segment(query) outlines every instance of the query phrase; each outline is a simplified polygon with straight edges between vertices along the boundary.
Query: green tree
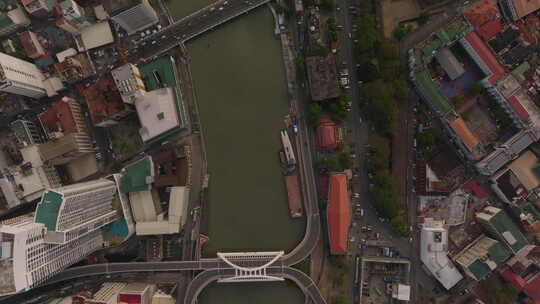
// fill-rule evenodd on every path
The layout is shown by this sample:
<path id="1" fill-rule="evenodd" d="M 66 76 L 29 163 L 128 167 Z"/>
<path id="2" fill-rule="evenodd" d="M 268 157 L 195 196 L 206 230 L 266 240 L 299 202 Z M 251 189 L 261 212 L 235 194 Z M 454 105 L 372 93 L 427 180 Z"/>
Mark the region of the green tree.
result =
<path id="1" fill-rule="evenodd" d="M 353 165 L 353 161 L 351 157 L 350 153 L 346 152 L 341 152 L 338 156 L 338 160 L 342 169 L 348 169 L 352 167 Z"/>
<path id="2" fill-rule="evenodd" d="M 363 34 L 358 36 L 357 50 L 361 53 L 368 53 L 373 56 L 375 51 L 376 44 L 378 40 L 377 36 L 375 16 L 372 14 L 368 14 L 362 18 L 361 17 L 357 23 L 358 27 L 358 32 Z"/>
<path id="3" fill-rule="evenodd" d="M 487 297 L 487 303 L 494 304 L 504 304 L 517 303 L 519 291 L 509 284 L 505 284 L 501 281 L 500 277 L 496 275 L 493 275 L 484 280 L 482 284 L 482 288 L 484 293 Z"/>
<path id="4" fill-rule="evenodd" d="M 329 10 L 334 10 L 335 6 L 336 5 L 335 0 L 321 0 L 321 6 L 326 9 Z"/>
<path id="5" fill-rule="evenodd" d="M 411 25 L 407 24 L 407 25 L 400 23 L 394 30 L 394 36 L 397 40 L 401 40 L 406 36 L 411 33 L 413 29 Z"/>
<path id="6" fill-rule="evenodd" d="M 348 302 L 346 296 L 342 294 L 341 294 L 334 297 L 333 298 L 331 304 L 347 304 Z"/>
<path id="7" fill-rule="evenodd" d="M 298 69 L 304 73 L 306 72 L 306 66 L 305 57 L 302 55 L 298 55 L 295 60 L 297 65 Z"/>
<path id="8" fill-rule="evenodd" d="M 327 23 L 329 30 L 333 31 L 337 31 L 337 27 L 336 20 L 334 17 L 330 17 L 327 19 Z"/>
<path id="9" fill-rule="evenodd" d="M 303 4 L 305 7 L 309 7 L 314 6 L 317 4 L 315 0 L 303 0 Z"/>
<path id="10" fill-rule="evenodd" d="M 442 137 L 442 133 L 441 129 L 433 127 L 422 132 L 417 134 L 416 139 L 417 137 L 417 143 L 419 147 L 419 150 L 424 153 L 428 153 L 432 151 L 434 146 L 441 141 Z"/>
<path id="11" fill-rule="evenodd" d="M 320 118 L 323 111 L 323 109 L 321 105 L 315 102 L 313 102 L 309 104 L 307 119 L 310 126 L 315 127 L 317 123 Z"/>
<path id="12" fill-rule="evenodd" d="M 424 25 L 425 24 L 429 21 L 430 17 L 426 12 L 422 12 L 418 18 L 418 22 L 420 25 Z"/>
<path id="13" fill-rule="evenodd" d="M 364 93 L 367 103 L 365 109 L 368 116 L 375 126 L 378 131 L 383 134 L 389 134 L 392 130 L 396 115 L 396 105 L 392 95 L 393 95 L 392 84 L 388 83 L 381 79 L 376 80 L 368 83 L 364 86 L 363 94 Z"/>
<path id="14" fill-rule="evenodd" d="M 484 88 L 483 84 L 479 81 L 473 84 L 466 89 L 466 95 L 469 96 L 475 96 L 480 94 L 483 92 Z"/>
<path id="15" fill-rule="evenodd" d="M 409 236 L 409 229 L 407 228 L 407 224 L 405 220 L 399 216 L 397 217 L 392 218 L 391 222 L 394 232 L 395 232 L 400 236 L 405 237 Z"/>

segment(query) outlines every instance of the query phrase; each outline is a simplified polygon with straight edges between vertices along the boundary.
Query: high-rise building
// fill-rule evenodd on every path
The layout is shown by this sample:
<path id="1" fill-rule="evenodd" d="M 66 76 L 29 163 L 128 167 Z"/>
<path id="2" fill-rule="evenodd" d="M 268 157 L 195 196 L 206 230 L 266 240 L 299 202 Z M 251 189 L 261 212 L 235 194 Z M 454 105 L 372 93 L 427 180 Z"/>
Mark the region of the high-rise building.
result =
<path id="1" fill-rule="evenodd" d="M 155 11 L 149 3 L 148 0 L 129 0 L 127 1 L 105 1 L 103 4 L 108 13 L 111 17 L 112 20 L 118 24 L 130 35 L 136 32 L 147 28 L 158 23 L 159 19 Z"/>
<path id="2" fill-rule="evenodd" d="M 0 91 L 2 91 L 25 96 L 35 98 L 39 98 L 47 95 L 43 81 L 45 77 L 37 67 L 35 64 L 17 58 L 0 52 Z"/>
<path id="3" fill-rule="evenodd" d="M 0 296 L 12 294 L 28 290 L 40 284 L 69 266 L 83 259 L 91 253 L 103 247 L 103 237 L 101 231 L 95 230 L 89 232 L 70 242 L 61 245 L 45 243 L 44 237 L 47 231 L 46 225 L 36 222 L 28 215 L 19 217 L 0 222 Z M 77 206 L 80 213 L 82 206 Z"/>
<path id="4" fill-rule="evenodd" d="M 116 220 L 116 210 L 113 209 L 112 202 L 117 187 L 113 181 L 105 179 L 99 179 L 92 181 L 79 183 L 58 188 L 53 190 L 49 190 L 44 193 L 40 202 L 38 203 L 35 214 L 35 222 L 44 224 L 47 230 L 44 236 L 44 242 L 54 244 L 66 244 L 91 232 L 98 230 L 102 227 Z"/>

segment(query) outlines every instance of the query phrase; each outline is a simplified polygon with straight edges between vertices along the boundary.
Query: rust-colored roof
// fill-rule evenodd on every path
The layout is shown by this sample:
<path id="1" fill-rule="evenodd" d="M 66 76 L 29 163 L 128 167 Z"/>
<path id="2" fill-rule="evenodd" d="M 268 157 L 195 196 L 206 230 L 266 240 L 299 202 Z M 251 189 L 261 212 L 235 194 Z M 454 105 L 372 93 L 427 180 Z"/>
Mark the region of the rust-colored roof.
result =
<path id="1" fill-rule="evenodd" d="M 290 213 L 293 218 L 301 217 L 303 214 L 302 202 L 301 199 L 299 183 L 298 179 L 298 175 L 290 175 L 284 177 L 286 185 L 287 190 L 289 207 Z"/>
<path id="2" fill-rule="evenodd" d="M 540 0 L 510 0 L 513 2 L 516 13 L 519 19 L 539 9 L 540 9 Z"/>
<path id="3" fill-rule="evenodd" d="M 84 97 L 88 107 L 93 124 L 98 124 L 120 112 L 124 111 L 126 107 L 122 100 L 119 92 L 116 87 L 112 78 L 108 77 L 101 79 L 96 83 L 88 87 L 85 87 L 81 85 L 77 87 L 80 94 Z"/>
<path id="4" fill-rule="evenodd" d="M 497 5 L 496 0 L 483 0 L 477 2 L 470 6 L 470 7 L 464 14 L 466 18 L 474 27 L 478 29 L 482 25 L 496 18 L 500 13 Z"/>
<path id="5" fill-rule="evenodd" d="M 331 174 L 330 177 L 329 194 L 327 212 L 329 236 L 331 254 L 346 254 L 348 250 L 348 233 L 350 222 L 350 204 L 347 186 L 347 178 L 345 173 L 338 173 L 336 174 Z"/>
<path id="6" fill-rule="evenodd" d="M 81 132 L 85 134 L 86 130 L 84 119 L 80 112 L 80 107 L 77 102 L 70 98 L 64 97 L 52 105 L 52 107 L 40 114 L 38 116 L 44 128 L 49 132 L 54 132 L 61 131 L 67 134 L 70 133 L 77 133 Z M 79 111 L 79 113 L 75 112 Z"/>
<path id="7" fill-rule="evenodd" d="M 510 104 L 516 113 L 522 120 L 526 122 L 529 121 L 530 117 L 528 112 L 527 111 L 520 102 L 518 97 L 514 95 L 507 99 Z"/>
<path id="8" fill-rule="evenodd" d="M 480 38 L 477 33 L 473 31 L 465 36 L 465 38 L 470 44 L 474 48 L 475 52 L 479 55 L 484 63 L 485 63 L 492 73 L 488 80 L 493 84 L 496 84 L 498 80 L 502 78 L 506 75 L 506 71 L 491 51 Z"/>
<path id="9" fill-rule="evenodd" d="M 338 132 L 338 128 L 334 122 L 329 119 L 325 118 L 321 118 L 318 123 L 318 126 L 315 133 L 315 139 L 316 145 L 318 149 L 326 149 L 331 150 L 339 148 Z"/>
<path id="10" fill-rule="evenodd" d="M 458 118 L 451 122 L 450 125 L 454 131 L 460 138 L 468 149 L 471 151 L 479 144 L 479 140 L 476 137 L 471 131 L 462 118 Z"/>
<path id="11" fill-rule="evenodd" d="M 498 18 L 493 20 L 492 20 L 480 26 L 477 30 L 478 34 L 486 41 L 487 41 L 495 37 L 498 33 L 502 31 L 503 27 L 502 19 Z"/>

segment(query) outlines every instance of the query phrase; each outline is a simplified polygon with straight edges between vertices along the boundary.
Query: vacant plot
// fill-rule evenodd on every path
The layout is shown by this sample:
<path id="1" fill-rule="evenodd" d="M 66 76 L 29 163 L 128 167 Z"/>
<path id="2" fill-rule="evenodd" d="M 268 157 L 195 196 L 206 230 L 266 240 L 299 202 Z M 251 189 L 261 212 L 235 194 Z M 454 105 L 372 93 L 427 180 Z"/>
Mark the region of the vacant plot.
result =
<path id="1" fill-rule="evenodd" d="M 395 28 L 399 22 L 413 18 L 418 17 L 420 13 L 420 9 L 416 1 L 417 0 L 382 0 L 381 2 L 383 21 L 384 36 L 387 38 L 393 38 L 393 32 Z"/>
<path id="2" fill-rule="evenodd" d="M 131 154 L 137 152 L 142 146 L 142 140 L 138 132 L 140 128 L 136 114 L 131 116 L 127 117 L 111 128 L 111 136 L 112 148 L 115 154 L 116 158 L 121 160 L 127 157 Z"/>

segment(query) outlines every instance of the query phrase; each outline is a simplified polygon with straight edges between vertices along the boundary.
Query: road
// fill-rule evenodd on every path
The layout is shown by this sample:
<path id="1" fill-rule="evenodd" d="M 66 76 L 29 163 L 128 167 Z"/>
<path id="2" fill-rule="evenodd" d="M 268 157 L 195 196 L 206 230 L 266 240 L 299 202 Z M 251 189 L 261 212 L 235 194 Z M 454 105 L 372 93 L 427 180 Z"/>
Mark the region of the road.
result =
<path id="1" fill-rule="evenodd" d="M 145 61 L 164 53 L 197 36 L 256 8 L 269 2 L 270 0 L 221 0 L 179 20 L 157 32 L 144 37 L 134 36 L 134 39 L 125 45 L 132 58 L 137 61 L 141 60 Z"/>

